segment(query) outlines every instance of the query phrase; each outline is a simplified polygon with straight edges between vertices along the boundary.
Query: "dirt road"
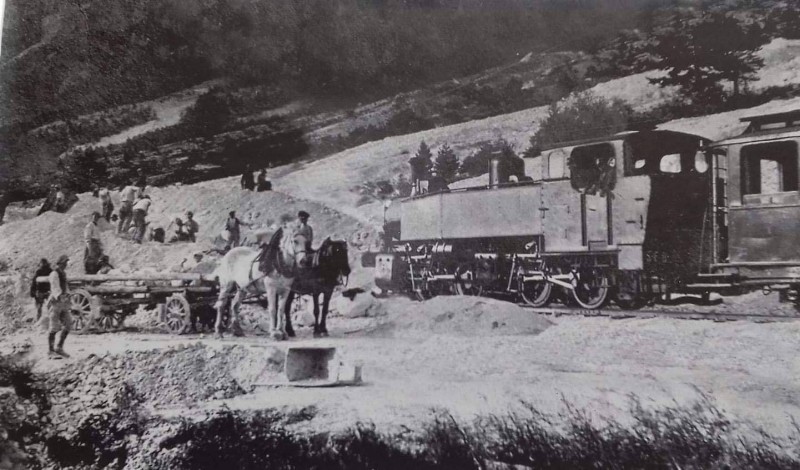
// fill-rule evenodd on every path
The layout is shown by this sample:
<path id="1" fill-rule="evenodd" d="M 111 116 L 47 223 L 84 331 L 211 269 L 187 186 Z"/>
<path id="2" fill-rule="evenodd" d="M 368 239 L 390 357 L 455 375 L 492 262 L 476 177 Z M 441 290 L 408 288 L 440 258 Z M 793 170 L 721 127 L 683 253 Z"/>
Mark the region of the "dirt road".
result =
<path id="1" fill-rule="evenodd" d="M 74 335 L 67 344 L 74 357 L 63 361 L 42 359 L 44 336 L 18 335 L 7 340 L 19 342 L 30 336 L 35 344 L 30 358 L 39 359 L 36 370 L 47 371 L 90 356 L 157 349 L 201 342 L 214 349 L 233 344 L 263 349 L 265 359 L 273 349 L 294 345 L 336 346 L 341 359 L 363 363 L 364 386 L 315 389 L 255 387 L 252 392 L 234 398 L 189 405 L 173 405 L 155 410 L 165 415 L 200 416 L 204 410 L 225 405 L 234 409 L 318 407 L 318 415 L 307 426 L 329 430 L 343 429 L 359 421 L 371 421 L 381 429 L 394 430 L 417 426 L 431 416 L 432 408 L 445 408 L 458 417 L 469 418 L 480 413 L 502 413 L 526 401 L 549 413 L 563 411 L 565 401 L 596 415 L 625 419 L 631 394 L 638 396 L 646 406 L 692 402 L 705 393 L 733 417 L 748 420 L 778 435 L 789 434 L 792 416 L 800 418 L 800 322 L 766 324 L 657 319 L 612 320 L 605 318 L 562 317 L 549 319 L 554 324 L 539 334 L 502 334 L 478 336 L 386 325 L 376 329 L 381 320 L 330 318 L 331 338 L 314 340 L 307 329 L 300 329 L 300 338 L 280 344 L 259 336 L 218 340 L 197 335 L 179 336 L 125 332 L 100 335 Z"/>

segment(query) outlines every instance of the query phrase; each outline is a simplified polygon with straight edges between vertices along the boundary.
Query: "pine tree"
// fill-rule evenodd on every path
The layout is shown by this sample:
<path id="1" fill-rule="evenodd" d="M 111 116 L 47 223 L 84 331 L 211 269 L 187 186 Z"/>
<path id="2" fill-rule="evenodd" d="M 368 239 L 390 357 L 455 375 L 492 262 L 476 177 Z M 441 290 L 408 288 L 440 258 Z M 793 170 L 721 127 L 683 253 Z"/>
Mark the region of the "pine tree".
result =
<path id="1" fill-rule="evenodd" d="M 649 55 L 646 66 L 666 71 L 666 76 L 649 80 L 660 86 L 679 86 L 686 96 L 696 103 L 722 102 L 724 97 L 721 81 L 730 81 L 733 85 L 733 97 L 739 96 L 741 85 L 753 79 L 757 70 L 763 65 L 763 60 L 754 54 L 767 40 L 762 28 L 756 23 L 746 23 L 729 13 L 718 11 L 703 11 L 689 18 L 676 13 L 668 24 L 656 30 L 647 48 Z"/>
<path id="2" fill-rule="evenodd" d="M 422 179 L 427 179 L 429 176 L 430 170 L 433 166 L 432 157 L 432 152 L 426 143 L 422 141 L 416 155 L 409 160 L 409 164 L 411 165 L 412 175 L 412 181 L 415 182 Z"/>
<path id="3" fill-rule="evenodd" d="M 438 151 L 436 160 L 434 164 L 434 168 L 446 181 L 451 182 L 453 181 L 458 171 L 459 165 L 459 161 L 453 150 L 445 143 Z"/>

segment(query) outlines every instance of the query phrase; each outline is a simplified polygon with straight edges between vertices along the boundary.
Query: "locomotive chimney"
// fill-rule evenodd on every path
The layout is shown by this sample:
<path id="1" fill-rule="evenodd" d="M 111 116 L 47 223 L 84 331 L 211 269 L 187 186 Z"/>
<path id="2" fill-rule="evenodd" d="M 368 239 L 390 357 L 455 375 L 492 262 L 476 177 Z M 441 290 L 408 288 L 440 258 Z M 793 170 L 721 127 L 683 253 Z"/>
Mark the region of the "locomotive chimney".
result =
<path id="1" fill-rule="evenodd" d="M 498 188 L 500 181 L 500 159 L 497 157 L 493 157 L 489 163 L 489 184 L 490 188 Z"/>

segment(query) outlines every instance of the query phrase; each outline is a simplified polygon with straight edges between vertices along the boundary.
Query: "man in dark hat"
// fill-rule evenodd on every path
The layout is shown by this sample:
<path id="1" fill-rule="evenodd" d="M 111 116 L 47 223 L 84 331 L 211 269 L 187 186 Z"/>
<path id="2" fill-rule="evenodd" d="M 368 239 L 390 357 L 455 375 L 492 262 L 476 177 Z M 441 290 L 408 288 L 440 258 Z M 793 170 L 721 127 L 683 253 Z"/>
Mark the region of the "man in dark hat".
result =
<path id="1" fill-rule="evenodd" d="M 49 328 L 48 337 L 49 355 L 51 358 L 70 357 L 63 349 L 66 338 L 71 330 L 72 320 L 70 312 L 71 302 L 68 287 L 67 277 L 65 272 L 69 259 L 67 255 L 61 255 L 56 262 L 56 270 L 49 275 L 50 292 L 50 296 L 48 300 L 49 316 Z M 60 330 L 61 334 L 57 347 L 54 347 L 55 343 L 55 336 Z"/>
<path id="2" fill-rule="evenodd" d="M 34 298 L 37 312 L 36 321 L 40 321 L 43 305 L 50 293 L 50 287 L 49 283 L 37 283 L 37 277 L 47 277 L 51 274 L 52 270 L 47 259 L 42 258 L 39 263 L 37 269 L 34 273 L 30 289 L 30 296 Z"/>
<path id="3" fill-rule="evenodd" d="M 310 216 L 308 212 L 302 210 L 298 212 L 298 220 L 296 226 L 296 233 L 305 237 L 307 241 L 306 245 L 306 249 L 311 252 L 311 246 L 313 239 L 313 231 L 312 227 L 308 224 L 308 220 Z"/>

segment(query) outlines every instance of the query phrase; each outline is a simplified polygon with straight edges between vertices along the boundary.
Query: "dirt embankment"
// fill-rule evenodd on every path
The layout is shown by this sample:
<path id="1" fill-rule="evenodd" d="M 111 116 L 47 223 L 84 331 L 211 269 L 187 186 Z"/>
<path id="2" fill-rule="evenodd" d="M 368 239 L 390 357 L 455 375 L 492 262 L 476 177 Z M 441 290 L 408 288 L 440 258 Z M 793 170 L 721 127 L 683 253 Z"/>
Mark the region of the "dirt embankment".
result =
<path id="1" fill-rule="evenodd" d="M 84 418 L 103 409 L 113 406 L 122 390 L 126 388 L 147 407 L 157 407 L 175 405 L 192 406 L 211 399 L 228 399 L 248 392 L 255 383 L 277 378 L 282 374 L 284 357 L 282 351 L 272 347 L 251 347 L 240 345 L 228 345 L 220 347 L 210 347 L 200 343 L 190 345 L 181 345 L 160 350 L 128 352 L 117 355 L 90 355 L 83 360 L 70 363 L 48 374 L 47 388 L 52 391 L 51 400 L 52 407 L 51 418 L 59 431 L 68 434 L 78 426 Z"/>

